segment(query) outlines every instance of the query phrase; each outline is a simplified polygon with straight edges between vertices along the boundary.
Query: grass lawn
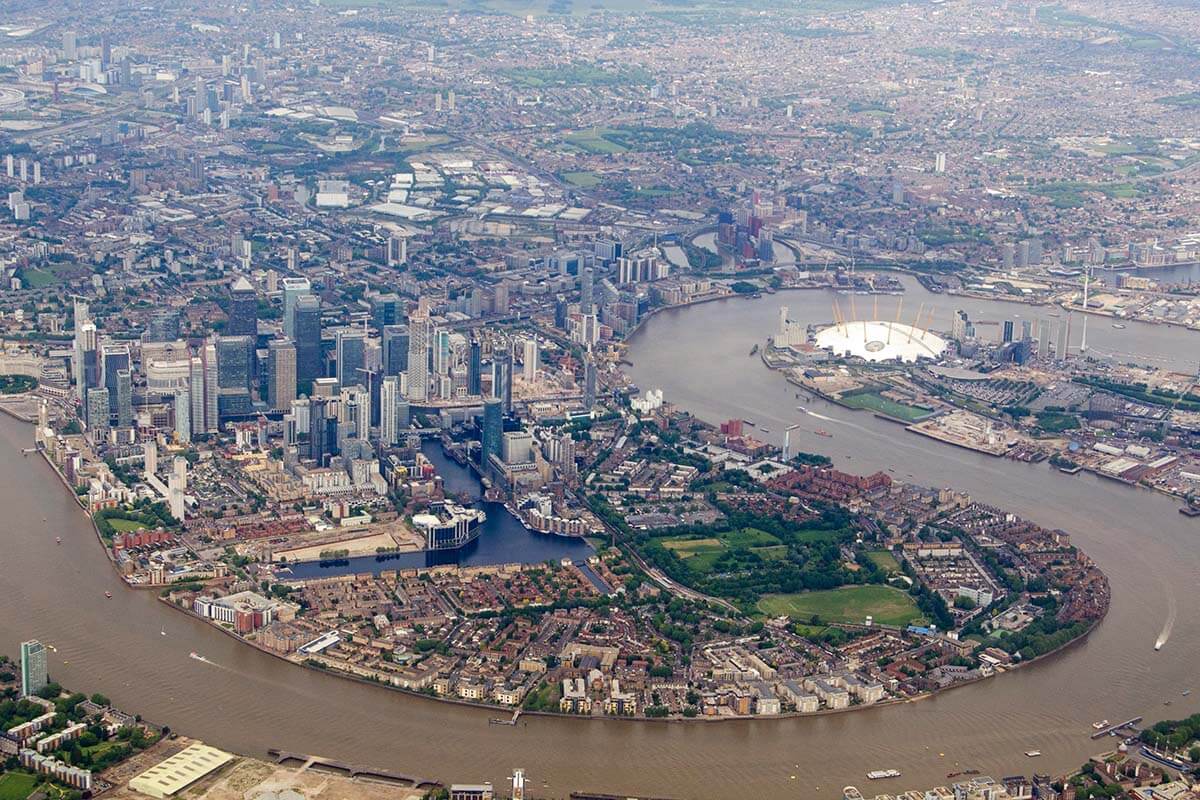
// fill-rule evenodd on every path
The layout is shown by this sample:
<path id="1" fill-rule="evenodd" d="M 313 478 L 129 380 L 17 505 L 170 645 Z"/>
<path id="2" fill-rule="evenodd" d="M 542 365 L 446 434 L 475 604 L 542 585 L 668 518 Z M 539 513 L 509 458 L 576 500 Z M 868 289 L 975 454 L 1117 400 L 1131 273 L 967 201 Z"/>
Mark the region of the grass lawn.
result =
<path id="1" fill-rule="evenodd" d="M 886 398 L 876 392 L 857 393 L 840 397 L 841 402 L 850 407 L 860 409 L 870 410 L 908 422 L 913 422 L 931 413 L 931 409 L 899 403 Z"/>
<path id="2" fill-rule="evenodd" d="M 867 557 L 881 569 L 889 573 L 897 573 L 901 571 L 899 563 L 890 551 L 884 550 L 867 551 Z"/>
<path id="3" fill-rule="evenodd" d="M 814 614 L 824 621 L 861 624 L 869 614 L 876 623 L 899 626 L 915 622 L 924 624 L 924 619 L 911 597 L 906 593 L 888 586 L 864 585 L 843 587 L 834 590 L 764 596 L 757 604 L 758 609 L 769 616 L 787 616 L 800 621 L 808 621 Z"/>
<path id="4" fill-rule="evenodd" d="M 38 782 L 38 778 L 32 775 L 11 772 L 0 776 L 0 800 L 25 800 L 33 790 Z"/>
<path id="5" fill-rule="evenodd" d="M 603 128 L 592 128 L 567 135 L 563 141 L 593 154 L 617 154 L 627 152 L 627 148 L 616 142 L 606 138 L 605 134 L 617 132 L 611 129 Z"/>
<path id="6" fill-rule="evenodd" d="M 662 545 L 675 553 L 681 558 L 687 558 L 705 552 L 724 549 L 723 545 L 719 539 L 713 538 L 694 539 L 680 538 L 662 539 Z"/>
<path id="7" fill-rule="evenodd" d="M 772 546 L 753 547 L 749 549 L 762 558 L 768 560 L 785 560 L 788 554 L 788 549 L 786 545 L 774 545 Z"/>
<path id="8" fill-rule="evenodd" d="M 119 532 L 128 532 L 142 530 L 147 527 L 142 523 L 137 521 L 116 518 L 107 520 L 114 529 Z"/>
<path id="9" fill-rule="evenodd" d="M 723 534 L 719 537 L 721 542 L 731 549 L 736 549 L 748 547 L 769 546 L 780 544 L 780 540 L 767 532 L 752 527 L 748 527 L 737 531 L 733 531 Z"/>
<path id="10" fill-rule="evenodd" d="M 561 178 L 571 185 L 583 188 L 590 188 L 600 184 L 603 178 L 594 172 L 588 171 L 569 171 L 562 174 Z"/>

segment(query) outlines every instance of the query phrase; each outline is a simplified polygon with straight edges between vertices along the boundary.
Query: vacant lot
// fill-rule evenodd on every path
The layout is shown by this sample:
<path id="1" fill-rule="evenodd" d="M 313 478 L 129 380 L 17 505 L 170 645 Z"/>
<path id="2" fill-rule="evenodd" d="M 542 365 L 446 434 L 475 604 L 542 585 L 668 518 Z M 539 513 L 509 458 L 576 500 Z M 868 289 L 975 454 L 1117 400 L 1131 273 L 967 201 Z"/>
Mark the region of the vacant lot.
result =
<path id="1" fill-rule="evenodd" d="M 925 621 L 908 593 L 886 586 L 866 585 L 837 588 L 832 590 L 767 596 L 758 601 L 758 609 L 769 616 L 787 616 L 800 621 L 809 621 L 814 615 L 827 622 L 862 623 L 869 614 L 876 623 L 899 626 Z"/>

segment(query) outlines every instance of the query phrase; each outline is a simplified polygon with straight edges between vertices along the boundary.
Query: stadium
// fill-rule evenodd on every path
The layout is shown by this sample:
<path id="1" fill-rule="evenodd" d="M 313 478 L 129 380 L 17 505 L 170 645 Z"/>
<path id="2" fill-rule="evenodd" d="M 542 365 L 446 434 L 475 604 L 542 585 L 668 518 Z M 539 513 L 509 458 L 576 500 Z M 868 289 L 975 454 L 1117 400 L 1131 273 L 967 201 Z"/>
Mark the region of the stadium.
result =
<path id="1" fill-rule="evenodd" d="M 816 334 L 816 346 L 830 351 L 837 357 L 857 357 L 869 362 L 899 361 L 914 362 L 923 359 L 940 359 L 946 349 L 946 342 L 940 337 L 926 330 L 898 322 L 874 320 L 840 322 L 823 329 Z"/>

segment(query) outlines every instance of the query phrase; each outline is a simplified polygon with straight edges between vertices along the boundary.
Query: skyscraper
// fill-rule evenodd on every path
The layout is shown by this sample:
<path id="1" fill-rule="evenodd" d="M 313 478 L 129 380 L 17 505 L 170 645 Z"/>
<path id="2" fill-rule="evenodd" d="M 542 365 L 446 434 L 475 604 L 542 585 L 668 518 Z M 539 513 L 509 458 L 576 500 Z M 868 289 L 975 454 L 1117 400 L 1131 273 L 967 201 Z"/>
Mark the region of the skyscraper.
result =
<path id="1" fill-rule="evenodd" d="M 86 399 L 86 419 L 89 429 L 95 432 L 93 440 L 101 439 L 110 426 L 109 393 L 105 387 L 94 387 L 87 390 Z"/>
<path id="2" fill-rule="evenodd" d="M 428 318 L 419 310 L 410 317 L 409 332 L 408 373 L 408 399 L 415 401 L 426 401 L 428 397 L 428 388 L 429 378 L 428 371 L 429 331 L 430 323 Z"/>
<path id="3" fill-rule="evenodd" d="M 283 281 L 283 328 L 286 336 L 298 345 L 299 340 L 295 333 L 294 309 L 300 297 L 312 294 L 311 284 L 307 278 L 299 278 L 285 277 Z"/>
<path id="4" fill-rule="evenodd" d="M 175 391 L 173 404 L 175 417 L 174 434 L 176 441 L 180 443 L 190 443 L 192 434 L 191 421 L 191 398 L 189 390 L 180 388 Z"/>
<path id="5" fill-rule="evenodd" d="M 593 309 L 594 277 L 594 271 L 592 267 L 587 267 L 583 269 L 580 278 L 581 295 L 580 306 L 580 311 L 584 314 L 590 314 Z"/>
<path id="6" fill-rule="evenodd" d="M 467 379 L 467 394 L 473 396 L 478 396 L 482 394 L 481 383 L 481 343 L 476 335 L 470 340 Z"/>
<path id="7" fill-rule="evenodd" d="M 366 367 L 366 338 L 364 333 L 361 329 L 339 330 L 336 335 L 336 364 L 338 384 L 344 387 L 366 382 L 366 377 L 363 373 Z"/>
<path id="8" fill-rule="evenodd" d="M 203 367 L 204 431 L 209 432 L 216 432 L 219 428 L 218 404 L 219 380 L 217 349 L 215 343 L 210 340 L 204 344 L 201 350 L 201 355 Z"/>
<path id="9" fill-rule="evenodd" d="M 257 298 L 254 286 L 244 277 L 239 277 L 233 284 L 225 333 L 231 336 L 257 336 Z"/>
<path id="10" fill-rule="evenodd" d="M 384 375 L 391 376 L 398 375 L 406 370 L 408 366 L 409 332 L 408 325 L 388 325 L 383 328 L 382 341 L 382 370 Z"/>
<path id="11" fill-rule="evenodd" d="M 295 346 L 288 339 L 274 339 L 268 345 L 268 402 L 271 410 L 284 411 L 290 409 L 292 402 L 296 399 L 297 381 L 297 354 Z"/>
<path id="12" fill-rule="evenodd" d="M 296 369 L 298 381 L 304 384 L 322 376 L 321 353 L 321 311 L 319 298 L 308 293 L 297 299 L 294 311 L 294 324 L 295 336 L 291 337 L 296 349 Z"/>
<path id="13" fill-rule="evenodd" d="M 119 372 L 131 370 L 131 358 L 128 344 L 109 343 L 102 346 L 100 358 L 101 377 L 99 382 L 107 389 L 110 404 L 109 411 L 111 415 L 116 415 L 119 395 L 118 380 Z"/>
<path id="14" fill-rule="evenodd" d="M 597 377 L 596 368 L 593 360 L 589 357 L 584 364 L 584 380 L 583 403 L 585 410 L 591 411 L 595 404 L 597 388 Z"/>
<path id="15" fill-rule="evenodd" d="M 490 398 L 484 401 L 481 435 L 481 448 L 480 461 L 481 469 L 486 473 L 491 456 L 500 454 L 503 429 L 503 413 L 501 401 L 497 398 Z"/>
<path id="16" fill-rule="evenodd" d="M 495 354 L 493 360 L 493 396 L 501 401 L 502 413 L 507 415 L 512 413 L 512 399 L 513 357 L 511 344 L 506 344 L 503 350 Z"/>
<path id="17" fill-rule="evenodd" d="M 536 339 L 531 337 L 524 340 L 522 361 L 523 369 L 523 378 L 525 382 L 531 383 L 535 380 L 538 369 L 538 365 L 539 353 Z"/>
<path id="18" fill-rule="evenodd" d="M 217 375 L 218 389 L 218 418 L 223 419 L 242 416 L 252 413 L 253 351 L 254 339 L 248 336 L 222 336 L 217 339 L 216 345 L 218 370 Z"/>
<path id="19" fill-rule="evenodd" d="M 399 434 L 397 415 L 397 405 L 402 401 L 400 390 L 400 380 L 398 376 L 391 375 L 384 377 L 380 392 L 380 440 L 385 445 L 393 445 L 397 443 Z"/>
<path id="20" fill-rule="evenodd" d="M 21 642 L 20 649 L 21 683 L 21 697 L 28 697 L 34 695 L 49 683 L 47 668 L 47 656 L 45 646 L 36 640 Z"/>
<path id="21" fill-rule="evenodd" d="M 116 425 L 120 428 L 128 428 L 133 426 L 132 387 L 132 377 L 129 369 L 118 370 L 116 382 Z"/>

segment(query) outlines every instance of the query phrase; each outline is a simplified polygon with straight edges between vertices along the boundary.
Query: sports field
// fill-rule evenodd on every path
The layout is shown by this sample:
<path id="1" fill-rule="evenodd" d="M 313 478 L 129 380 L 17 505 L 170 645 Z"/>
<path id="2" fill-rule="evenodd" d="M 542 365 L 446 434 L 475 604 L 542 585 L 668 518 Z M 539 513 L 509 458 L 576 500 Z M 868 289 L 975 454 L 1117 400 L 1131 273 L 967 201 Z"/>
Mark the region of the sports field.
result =
<path id="1" fill-rule="evenodd" d="M 861 624 L 869 614 L 877 624 L 903 626 L 912 623 L 924 624 L 924 618 L 908 593 L 887 586 L 864 585 L 843 587 L 831 590 L 764 596 L 757 604 L 758 610 L 770 616 L 787 616 L 806 623 L 815 615 L 825 622 L 837 622 Z"/>

